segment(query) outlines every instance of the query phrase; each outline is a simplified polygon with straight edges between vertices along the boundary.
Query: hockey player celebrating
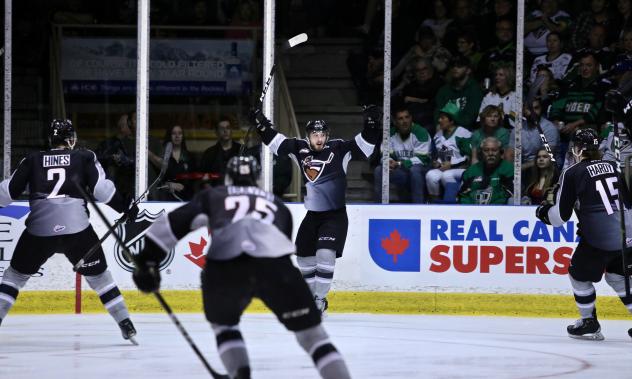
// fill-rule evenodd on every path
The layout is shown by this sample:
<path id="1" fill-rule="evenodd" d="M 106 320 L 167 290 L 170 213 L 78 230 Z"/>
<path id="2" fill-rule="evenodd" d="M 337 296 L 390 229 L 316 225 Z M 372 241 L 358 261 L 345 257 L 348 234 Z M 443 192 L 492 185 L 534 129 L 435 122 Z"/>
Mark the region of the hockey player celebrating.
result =
<path id="1" fill-rule="evenodd" d="M 298 164 L 306 179 L 307 194 L 304 203 L 307 213 L 300 226 L 296 237 L 297 263 L 313 294 L 319 310 L 323 312 L 328 308 L 327 295 L 330 289 L 334 273 L 335 261 L 342 256 L 348 227 L 348 221 L 345 204 L 346 186 L 346 171 L 349 160 L 355 157 L 367 158 L 372 154 L 380 132 L 379 126 L 380 110 L 375 106 L 364 107 L 365 124 L 363 131 L 352 140 L 329 139 L 329 129 L 324 120 L 309 121 L 306 126 L 306 139 L 289 138 L 273 129 L 270 120 L 265 117 L 260 109 L 253 111 L 258 134 L 275 155 L 282 156 L 288 155 Z"/>
<path id="2" fill-rule="evenodd" d="M 629 195 L 623 179 L 618 173 L 614 162 L 599 159 L 599 143 L 597 133 L 591 128 L 575 130 L 572 139 L 572 153 L 578 162 L 563 171 L 558 182 L 559 187 L 553 204 L 544 203 L 536 209 L 536 216 L 544 223 L 555 226 L 561 226 L 570 218 L 574 209 L 579 221 L 578 230 L 580 241 L 571 259 L 569 275 L 575 299 L 581 318 L 567 328 L 568 335 L 572 338 L 603 340 L 595 306 L 596 294 L 593 283 L 600 281 L 605 272 L 605 280 L 619 296 L 624 305 L 632 312 L 632 296 L 625 296 L 625 276 L 623 270 L 621 246 L 621 213 L 619 207 L 619 196 L 621 196 L 624 204 L 626 235 L 630 236 L 632 222 Z M 628 332 L 632 337 L 632 328 Z M 626 258 L 629 264 L 631 258 Z"/>
<path id="3" fill-rule="evenodd" d="M 226 172 L 226 186 L 210 188 L 197 194 L 191 202 L 158 219 L 147 231 L 146 246 L 136 258 L 137 267 L 132 277 L 141 291 L 150 292 L 159 290 L 160 280 L 158 264 L 175 244 L 193 229 L 207 227 L 212 230 L 213 239 L 206 257 L 206 265 L 202 274 L 202 289 L 205 314 L 215 333 L 219 354 L 230 378 L 250 379 L 250 367 L 246 347 L 239 328 L 240 317 L 253 297 L 258 297 L 270 308 L 285 327 L 294 332 L 301 347 L 310 354 L 322 377 L 328 379 L 345 379 L 350 377 L 343 359 L 331 342 L 321 323 L 321 318 L 308 287 L 289 257 L 296 250 L 291 241 L 292 221 L 290 212 L 280 199 L 256 186 L 260 171 L 257 161 L 252 157 L 235 156 L 228 161 Z"/>
<path id="4" fill-rule="evenodd" d="M 90 224 L 86 204 L 74 182 L 78 180 L 81 187 L 87 187 L 96 199 L 105 203 L 118 212 L 127 211 L 127 201 L 117 192 L 113 183 L 105 178 L 105 174 L 94 153 L 90 150 L 74 149 L 76 134 L 70 120 L 53 120 L 48 131 L 50 149 L 30 154 L 22 160 L 13 175 L 0 183 L 0 206 L 7 206 L 21 195 L 28 186 L 30 213 L 25 222 L 26 228 L 20 236 L 11 259 L 9 268 L 5 270 L 0 287 L 0 322 L 4 319 L 17 298 L 20 290 L 50 257 L 59 252 L 63 253 L 74 266 L 79 261 L 90 247 L 98 243 L 99 238 Z M 120 327 L 124 339 L 130 339 L 133 343 L 136 332 L 123 298 L 108 269 L 103 249 L 99 247 L 95 254 L 78 270 L 97 294 L 104 306 Z M 138 210 L 135 205 L 128 213 L 128 217 L 133 217 Z"/>

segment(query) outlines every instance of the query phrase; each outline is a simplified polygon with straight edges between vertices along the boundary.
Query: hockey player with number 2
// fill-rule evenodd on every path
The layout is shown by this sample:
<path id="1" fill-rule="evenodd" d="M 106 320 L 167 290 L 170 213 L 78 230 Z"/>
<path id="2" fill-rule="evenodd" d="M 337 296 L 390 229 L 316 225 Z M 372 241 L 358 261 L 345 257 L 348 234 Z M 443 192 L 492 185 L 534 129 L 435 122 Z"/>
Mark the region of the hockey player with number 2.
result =
<path id="1" fill-rule="evenodd" d="M 308 287 L 290 259 L 296 248 L 291 241 L 292 219 L 289 210 L 279 198 L 257 187 L 260 170 L 257 160 L 253 157 L 236 156 L 229 160 L 226 170 L 226 186 L 211 188 L 197 194 L 191 202 L 159 218 L 146 232 L 146 246 L 135 259 L 137 267 L 132 276 L 140 291 L 151 292 L 159 290 L 161 278 L 158 264 L 177 243 L 192 230 L 202 227 L 209 227 L 213 238 L 206 257 L 206 264 L 202 274 L 203 310 L 215 333 L 218 351 L 230 378 L 247 379 L 251 378 L 248 354 L 239 327 L 240 317 L 254 296 L 258 297 L 267 305 L 286 328 L 294 333 L 301 347 L 310 354 L 322 377 L 326 379 L 350 379 L 345 362 L 332 343 L 321 323 L 321 317 Z"/>
<path id="2" fill-rule="evenodd" d="M 599 142 L 597 133 L 591 128 L 577 130 L 572 137 L 572 152 L 577 162 L 563 171 L 560 177 L 553 204 L 544 203 L 537 208 L 536 215 L 541 221 L 549 225 L 560 226 L 569 220 L 574 209 L 579 221 L 578 225 L 579 243 L 572 256 L 569 271 L 569 276 L 577 307 L 581 316 L 574 324 L 567 327 L 567 332 L 570 338 L 604 340 L 597 317 L 595 288 L 593 283 L 598 282 L 605 276 L 606 282 L 612 287 L 628 310 L 632 313 L 632 296 L 626 296 L 621 247 L 622 243 L 621 214 L 619 207 L 619 196 L 621 196 L 624 204 L 626 235 L 631 236 L 632 224 L 629 195 L 623 179 L 617 171 L 616 163 L 599 159 Z M 629 248 L 626 257 L 629 264 Z M 632 328 L 628 332 L 632 338 Z"/>
<path id="3" fill-rule="evenodd" d="M 70 120 L 53 120 L 48 131 L 50 149 L 30 154 L 22 160 L 13 175 L 0 183 L 0 206 L 7 206 L 29 188 L 30 213 L 25 222 L 26 226 L 17 243 L 9 267 L 5 270 L 0 287 L 0 322 L 4 319 L 17 298 L 20 290 L 48 259 L 56 253 L 63 253 L 74 266 L 90 248 L 100 240 L 89 222 L 89 215 L 85 201 L 77 189 L 74 181 L 80 181 L 79 185 L 89 188 L 91 193 L 97 200 L 105 203 L 118 212 L 126 212 L 126 217 L 134 218 L 138 211 L 137 205 L 127 209 L 129 202 L 120 195 L 112 182 L 105 177 L 105 173 L 92 150 L 74 149 L 76 134 Z M 136 343 L 133 337 L 137 334 L 122 296 L 109 271 L 103 250 L 100 246 L 96 252 L 78 271 L 98 295 L 104 306 L 120 327 L 123 337 Z"/>
<path id="4" fill-rule="evenodd" d="M 329 128 L 323 120 L 309 121 L 306 126 L 306 139 L 289 138 L 273 129 L 271 121 L 257 108 L 253 113 L 253 118 L 263 142 L 268 145 L 274 154 L 281 156 L 289 155 L 301 169 L 306 179 L 307 194 L 304 203 L 307 213 L 300 226 L 296 237 L 297 255 L 297 263 L 313 294 L 319 310 L 324 313 L 328 306 L 327 296 L 332 283 L 336 259 L 342 256 L 348 228 L 348 219 L 345 205 L 346 187 L 346 173 L 348 162 L 353 158 L 367 158 L 372 154 L 381 132 L 380 123 L 381 111 L 375 106 L 364 107 L 364 129 L 353 140 L 329 139 Z"/>

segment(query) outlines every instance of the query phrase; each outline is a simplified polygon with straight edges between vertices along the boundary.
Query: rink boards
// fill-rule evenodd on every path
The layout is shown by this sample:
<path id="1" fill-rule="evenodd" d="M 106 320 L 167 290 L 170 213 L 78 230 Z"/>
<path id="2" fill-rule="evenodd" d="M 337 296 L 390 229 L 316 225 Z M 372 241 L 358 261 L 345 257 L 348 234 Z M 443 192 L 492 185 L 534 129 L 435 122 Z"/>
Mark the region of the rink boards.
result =
<path id="1" fill-rule="evenodd" d="M 348 206 L 349 228 L 343 258 L 337 261 L 333 290 L 342 291 L 498 293 L 505 294 L 569 294 L 569 286 L 566 274 L 572 252 L 576 244 L 576 219 L 572 220 L 562 227 L 556 228 L 542 224 L 534 216 L 534 206 L 451 206 L 358 204 Z M 199 289 L 199 275 L 210 239 L 208 230 L 201 228 L 187 235 L 161 264 L 163 289 L 172 290 Z M 8 265 L 16 242 L 23 229 L 28 210 L 28 203 L 18 202 L 0 211 L 0 276 Z M 26 290 L 70 290 L 74 288 L 74 277 L 69 264 L 62 255 L 56 255 L 30 280 Z M 122 232 L 134 252 L 144 243 L 137 232 L 155 219 L 162 213 L 174 209 L 178 203 L 142 203 L 138 222 Z M 110 236 L 103 245 L 111 271 L 121 289 L 134 289 L 130 273 L 132 265 L 124 259 L 120 248 Z M 294 219 L 294 234 L 305 212 L 303 204 L 288 204 Z M 103 235 L 107 229 L 92 210 L 91 220 L 98 235 Z M 118 215 L 104 205 L 102 208 L 113 222 Z M 606 286 L 601 294 L 612 294 Z"/>

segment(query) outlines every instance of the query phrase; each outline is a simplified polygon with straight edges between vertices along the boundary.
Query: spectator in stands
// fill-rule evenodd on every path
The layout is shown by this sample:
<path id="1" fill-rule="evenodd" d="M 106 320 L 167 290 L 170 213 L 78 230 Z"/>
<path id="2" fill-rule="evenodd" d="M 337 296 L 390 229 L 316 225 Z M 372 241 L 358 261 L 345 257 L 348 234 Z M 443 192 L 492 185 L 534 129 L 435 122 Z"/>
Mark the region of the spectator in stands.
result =
<path id="1" fill-rule="evenodd" d="M 480 152 L 480 161 L 472 165 L 465 170 L 463 174 L 461 187 L 458 194 L 458 202 L 462 204 L 477 204 L 481 205 L 494 204 L 507 204 L 508 200 L 513 196 L 513 179 L 514 169 L 512 163 L 506 161 L 502 159 L 503 149 L 499 140 L 494 137 L 487 137 L 479 144 Z"/>
<path id="2" fill-rule="evenodd" d="M 498 65 L 515 63 L 516 50 L 515 39 L 515 23 L 514 19 L 505 18 L 497 20 L 496 24 L 496 36 L 497 42 L 483 54 L 478 66 L 477 78 L 487 78 L 491 77 L 495 69 Z"/>
<path id="3" fill-rule="evenodd" d="M 171 141 L 173 148 L 172 153 L 169 158 L 166 172 L 164 176 L 162 185 L 159 188 L 157 200 L 166 201 L 186 201 L 191 199 L 194 192 L 194 180 L 186 175 L 195 171 L 195 162 L 192 154 L 187 147 L 183 129 L 178 124 L 167 128 L 165 136 L 163 140 L 163 147 Z"/>
<path id="4" fill-rule="evenodd" d="M 479 24 L 476 31 L 480 36 L 479 40 L 483 51 L 492 48 L 498 36 L 498 22 L 502 20 L 512 20 L 512 24 L 515 25 L 516 15 L 516 2 L 512 0 L 494 0 L 493 11 L 482 15 L 479 19 Z M 512 33 L 514 33 L 514 29 L 512 29 Z"/>
<path id="5" fill-rule="evenodd" d="M 589 0 L 590 5 L 590 9 L 583 12 L 579 15 L 573 25 L 570 38 L 572 50 L 578 50 L 587 47 L 588 43 L 588 36 L 593 26 L 597 24 L 602 25 L 607 32 L 606 44 L 609 45 L 617 41 L 619 33 L 618 25 L 613 15 L 609 10 L 610 0 Z"/>
<path id="6" fill-rule="evenodd" d="M 415 37 L 416 44 L 410 48 L 404 56 L 397 64 L 393 70 L 393 77 L 398 78 L 403 74 L 406 67 L 415 57 L 425 57 L 430 59 L 434 68 L 440 73 L 444 73 L 448 67 L 451 57 L 449 51 L 440 45 L 432 29 L 426 26 L 421 26 L 418 30 Z"/>
<path id="7" fill-rule="evenodd" d="M 543 66 L 538 68 L 537 73 L 532 86 L 537 85 L 534 83 L 539 82 L 539 87 L 535 90 L 540 102 L 542 109 L 542 114 L 546 115 L 553 101 L 554 101 L 560 96 L 560 89 L 559 85 L 550 69 Z M 541 81 L 538 79 L 542 77 Z"/>
<path id="8" fill-rule="evenodd" d="M 468 59 L 458 55 L 453 61 L 447 75 L 447 83 L 438 90 L 435 100 L 436 107 L 434 120 L 438 120 L 440 112 L 450 101 L 456 103 L 459 109 L 458 118 L 455 120 L 457 125 L 471 129 L 477 117 L 482 98 L 482 93 L 479 85 L 471 76 L 470 64 Z"/>
<path id="9" fill-rule="evenodd" d="M 222 10 L 221 3 L 219 0 L 212 1 L 204 0 L 195 0 L 190 10 L 191 16 L 187 18 L 186 24 L 191 24 L 195 26 L 210 26 L 225 25 L 227 22 L 227 17 Z"/>
<path id="10" fill-rule="evenodd" d="M 446 30 L 447 26 L 452 22 L 452 19 L 448 17 L 448 5 L 446 0 L 435 0 L 431 3 L 433 4 L 432 11 L 432 16 L 426 19 L 422 22 L 422 26 L 429 27 L 433 31 L 435 36 L 440 43 L 442 43 Z"/>
<path id="11" fill-rule="evenodd" d="M 502 109 L 495 105 L 487 105 L 480 114 L 480 127 L 473 132 L 470 143 L 471 147 L 471 163 L 473 164 L 477 162 L 480 154 L 479 147 L 482 141 L 488 137 L 494 137 L 499 140 L 503 149 L 506 148 L 509 143 L 509 130 L 500 126 L 503 115 Z"/>
<path id="12" fill-rule="evenodd" d="M 262 15 L 260 12 L 260 5 L 256 1 L 248 0 L 243 0 L 238 2 L 238 5 L 230 21 L 229 26 L 232 27 L 253 27 L 261 25 L 262 21 Z M 252 32 L 247 30 L 229 30 L 226 34 L 226 38 L 235 39 L 244 39 L 253 38 Z"/>
<path id="13" fill-rule="evenodd" d="M 618 37 L 619 41 L 622 37 L 623 30 L 628 28 L 632 28 L 632 0 L 617 0 L 617 13 L 618 17 L 617 24 L 619 26 L 615 29 L 621 31 Z"/>
<path id="14" fill-rule="evenodd" d="M 459 107 L 455 101 L 448 101 L 439 112 L 437 132 L 435 134 L 433 140 L 437 154 L 436 158 L 432 163 L 433 169 L 429 170 L 426 175 L 426 182 L 429 198 L 434 202 L 438 202 L 443 191 L 443 202 L 448 203 L 455 203 L 461 176 L 468 164 L 468 153 L 470 149 L 469 145 L 472 132 L 456 123 L 459 118 Z"/>
<path id="15" fill-rule="evenodd" d="M 447 26 L 443 40 L 443 46 L 447 48 L 454 56 L 459 53 L 466 55 L 458 49 L 458 39 L 460 36 L 467 35 L 474 39 L 477 34 L 477 20 L 474 14 L 473 8 L 470 0 L 455 0 L 453 8 L 453 21 L 447 25 Z"/>
<path id="16" fill-rule="evenodd" d="M 588 38 L 588 47 L 585 49 L 579 49 L 578 54 L 579 58 L 584 52 L 589 51 L 595 54 L 600 64 L 600 71 L 606 71 L 613 65 L 616 56 L 607 44 L 607 30 L 605 26 L 600 24 L 595 24 L 591 29 Z"/>
<path id="17" fill-rule="evenodd" d="M 548 67 L 556 80 L 561 80 L 566 73 L 573 56 L 567 53 L 563 53 L 562 41 L 560 33 L 555 32 L 550 32 L 548 35 L 546 40 L 548 52 L 535 58 L 532 64 L 530 76 L 529 80 L 531 84 L 534 82 L 539 69 Z"/>
<path id="18" fill-rule="evenodd" d="M 577 128 L 592 128 L 597 131 L 600 130 L 598 117 L 602 107 L 603 99 L 606 89 L 603 83 L 597 79 L 599 72 L 599 62 L 595 55 L 591 52 L 586 52 L 579 60 L 579 76 L 573 80 L 565 91 L 561 94 L 560 98 L 553 103 L 549 112 L 549 117 L 559 128 L 561 139 L 560 145 L 562 157 L 560 164 L 564 163 L 569 141 L 571 136 Z"/>
<path id="19" fill-rule="evenodd" d="M 541 0 L 539 9 L 534 10 L 527 18 L 525 22 L 525 35 L 524 44 L 526 49 L 534 56 L 538 56 L 547 53 L 546 38 L 550 32 L 555 32 L 563 34 L 568 30 L 571 24 L 571 19 L 568 13 L 559 9 L 558 0 Z"/>
<path id="20" fill-rule="evenodd" d="M 528 175 L 524 176 L 523 182 L 525 187 L 521 202 L 524 205 L 540 205 L 549 196 L 553 196 L 553 189 L 559 178 L 559 170 L 556 164 L 552 161 L 548 152 L 543 147 L 537 151 L 535 163 L 528 171 Z M 552 202 L 554 199 L 547 199 Z"/>
<path id="21" fill-rule="evenodd" d="M 539 124 L 557 161 L 561 160 L 561 155 L 559 151 L 560 139 L 558 129 L 548 120 L 543 115 L 543 109 L 540 99 L 536 97 L 530 104 L 525 100 L 523 111 L 524 118 L 521 131 L 521 164 L 523 176 L 535 163 L 538 150 L 543 147 L 538 127 Z M 515 129 L 510 131 L 509 140 L 509 146 L 505 152 L 505 160 L 514 162 L 515 150 Z"/>
<path id="22" fill-rule="evenodd" d="M 113 181 L 121 193 L 127 196 L 132 196 L 134 192 L 136 173 L 135 167 L 136 155 L 136 111 L 131 111 L 120 116 L 117 122 L 117 131 L 116 135 L 106 139 L 99 144 L 95 150 L 97 158 L 105 170 L 107 177 Z M 148 153 L 149 157 L 148 180 L 152 181 L 156 178 L 161 166 L 162 158 L 153 152 L 160 152 L 160 142 L 155 138 L 149 136 L 148 140 L 149 144 Z"/>
<path id="23" fill-rule="evenodd" d="M 273 180 L 272 185 L 274 194 L 279 197 L 283 197 L 288 188 L 291 183 L 293 174 L 291 158 L 287 155 L 280 155 L 272 154 L 273 164 Z M 261 159 L 262 145 L 261 139 L 258 133 L 251 133 L 249 137 L 250 141 L 245 142 L 252 144 L 246 151 L 245 155 L 254 156 L 260 163 Z"/>
<path id="24" fill-rule="evenodd" d="M 204 151 L 199 165 L 202 171 L 206 173 L 215 174 L 219 175 L 219 178 L 210 180 L 210 186 L 223 185 L 226 165 L 229 159 L 239 154 L 241 144 L 232 139 L 232 128 L 231 119 L 224 115 L 217 124 L 215 130 L 217 141 L 213 146 L 211 146 Z"/>
<path id="25" fill-rule="evenodd" d="M 389 162 L 389 181 L 397 186 L 400 200 L 411 201 L 415 203 L 425 203 L 425 189 L 426 185 L 425 176 L 430 167 L 431 157 L 431 139 L 426 129 L 413 122 L 411 114 L 405 106 L 400 106 L 394 112 L 395 128 L 391 133 L 389 149 L 390 153 Z M 376 201 L 381 202 L 382 170 L 382 165 L 377 165 L 374 170 L 374 192 Z"/>
<path id="26" fill-rule="evenodd" d="M 517 111 L 517 102 L 515 90 L 515 71 L 512 65 L 503 65 L 496 68 L 492 87 L 482 100 L 479 110 L 480 113 L 489 105 L 495 105 L 499 107 L 503 115 L 502 126 L 513 128 L 515 122 Z"/>
<path id="27" fill-rule="evenodd" d="M 411 74 L 406 77 L 399 86 L 404 86 L 400 91 L 394 90 L 393 92 L 399 92 L 395 99 L 394 103 L 404 103 L 413 117 L 413 121 L 429 130 L 430 134 L 434 134 L 435 127 L 434 121 L 435 97 L 439 89 L 443 84 L 442 80 L 435 70 L 428 58 L 415 58 L 411 64 Z"/>
<path id="28" fill-rule="evenodd" d="M 621 64 L 625 61 L 628 61 L 632 60 L 632 28 L 628 28 L 623 31 L 621 40 L 619 53 L 615 60 L 615 65 Z"/>
<path id="29" fill-rule="evenodd" d="M 365 62 L 360 55 L 350 55 L 347 64 L 352 76 L 353 81 L 357 91 L 358 102 L 361 104 L 376 104 L 383 101 L 383 89 L 384 69 L 383 50 L 375 48 L 370 51 Z M 361 64 L 364 62 L 364 69 L 359 69 L 356 64 Z"/>
<path id="30" fill-rule="evenodd" d="M 457 47 L 457 55 L 461 55 L 469 59 L 472 72 L 477 72 L 482 55 L 477 46 L 477 41 L 474 35 L 470 32 L 464 32 L 458 36 L 456 45 Z"/>

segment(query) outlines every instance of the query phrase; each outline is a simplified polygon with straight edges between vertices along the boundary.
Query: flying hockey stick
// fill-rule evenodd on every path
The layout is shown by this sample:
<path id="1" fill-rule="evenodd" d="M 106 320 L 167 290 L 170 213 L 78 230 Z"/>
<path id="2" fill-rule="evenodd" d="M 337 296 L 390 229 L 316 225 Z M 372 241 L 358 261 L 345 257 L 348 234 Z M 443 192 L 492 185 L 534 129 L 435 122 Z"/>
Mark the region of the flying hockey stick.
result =
<path id="1" fill-rule="evenodd" d="M 165 146 L 161 168 L 159 175 L 141 195 L 131 203 L 129 209 L 118 219 L 114 225 L 114 229 L 109 231 L 101 237 L 99 241 L 92 246 L 88 251 L 73 267 L 73 271 L 78 271 L 85 263 L 88 260 L 93 256 L 105 240 L 109 237 L 113 230 L 115 230 L 128 219 L 128 212 L 140 203 L 144 198 L 163 178 L 167 169 L 169 160 L 173 151 L 173 144 L 169 141 Z"/>
<path id="2" fill-rule="evenodd" d="M 193 340 L 172 310 L 159 291 L 152 292 L 152 293 L 168 315 L 171 320 L 193 350 L 210 374 L 215 379 L 230 379 L 228 375 L 221 374 L 215 371 L 205 358 Z M 122 248 L 125 258 L 131 262 L 136 266 L 135 257 L 129 250 L 122 239 L 115 230 L 113 226 L 100 209 L 95 202 L 78 183 L 80 181 L 74 181 L 80 193 L 87 203 L 91 204 L 104 224 L 108 227 L 109 231 L 115 238 Z"/>
<path id="3" fill-rule="evenodd" d="M 259 109 L 262 105 L 276 71 L 277 65 L 275 62 L 272 67 L 264 85 L 262 92 L 255 106 L 255 109 Z M 281 48 L 282 52 L 294 47 L 307 41 L 308 37 L 306 33 L 301 33 L 287 40 Z M 244 138 L 243 144 L 240 149 L 239 153 L 240 157 L 244 152 L 254 125 L 250 125 Z"/>

